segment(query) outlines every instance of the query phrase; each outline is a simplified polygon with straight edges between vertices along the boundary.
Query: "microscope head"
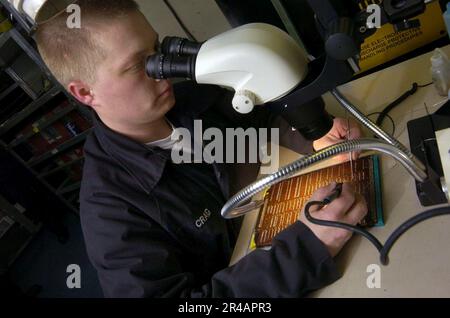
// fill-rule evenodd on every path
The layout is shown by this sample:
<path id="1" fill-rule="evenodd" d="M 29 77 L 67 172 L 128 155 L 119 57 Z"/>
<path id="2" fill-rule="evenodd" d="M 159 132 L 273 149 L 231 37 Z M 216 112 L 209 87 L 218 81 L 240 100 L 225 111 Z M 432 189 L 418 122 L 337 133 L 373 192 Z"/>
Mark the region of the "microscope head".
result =
<path id="1" fill-rule="evenodd" d="M 271 25 L 259 23 L 252 23 L 232 30 L 215 37 L 205 43 L 198 54 L 196 69 L 196 82 L 201 83 L 208 83 L 233 88 L 236 92 L 233 102 L 233 106 L 239 113 L 249 113 L 255 105 L 260 105 L 281 98 L 290 92 L 303 81 L 306 76 L 308 68 L 308 62 L 306 52 L 285 32 Z"/>
<path id="2" fill-rule="evenodd" d="M 285 32 L 272 25 L 260 23 L 252 23 L 231 30 L 214 37 L 202 44 L 197 44 L 177 38 L 165 39 L 162 45 L 162 54 L 157 54 L 150 57 L 147 63 L 147 74 L 154 78 L 184 77 L 194 80 L 200 84 L 212 84 L 230 88 L 236 92 L 233 101 L 233 106 L 239 113 L 248 113 L 252 111 L 255 105 L 261 105 L 280 98 L 288 94 L 301 83 L 308 73 L 308 61 L 306 52 Z"/>

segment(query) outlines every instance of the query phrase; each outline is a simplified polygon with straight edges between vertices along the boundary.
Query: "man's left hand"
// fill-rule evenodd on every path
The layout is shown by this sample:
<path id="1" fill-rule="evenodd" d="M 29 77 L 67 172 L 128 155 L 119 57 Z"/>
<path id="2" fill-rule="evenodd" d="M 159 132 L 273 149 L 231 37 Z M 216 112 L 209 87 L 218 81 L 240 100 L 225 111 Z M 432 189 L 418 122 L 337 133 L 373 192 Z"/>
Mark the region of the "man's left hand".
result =
<path id="1" fill-rule="evenodd" d="M 345 141 L 349 139 L 356 139 L 361 138 L 362 134 L 361 128 L 355 121 L 342 118 L 335 118 L 333 126 L 329 133 L 320 139 L 313 142 L 313 148 L 317 151 L 337 143 Z M 348 161 L 350 157 L 348 153 L 344 153 L 333 157 L 333 161 L 338 162 L 343 162 Z M 352 152 L 352 159 L 354 160 L 358 158 L 360 152 Z"/>

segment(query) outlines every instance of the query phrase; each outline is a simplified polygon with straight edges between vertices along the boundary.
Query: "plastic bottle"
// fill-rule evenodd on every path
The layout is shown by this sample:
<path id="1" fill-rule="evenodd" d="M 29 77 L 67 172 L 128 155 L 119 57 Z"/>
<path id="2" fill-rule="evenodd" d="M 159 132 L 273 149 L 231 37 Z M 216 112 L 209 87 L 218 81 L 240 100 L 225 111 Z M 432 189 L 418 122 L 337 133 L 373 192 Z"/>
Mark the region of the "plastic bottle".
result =
<path id="1" fill-rule="evenodd" d="M 443 16 L 444 18 L 444 19 L 447 29 L 448 36 L 450 37 L 450 2 L 448 3 L 447 4 L 447 9 Z"/>
<path id="2" fill-rule="evenodd" d="M 443 96 L 448 96 L 448 92 L 450 88 L 450 62 L 446 54 L 440 49 L 435 49 L 435 50 L 431 58 L 431 73 L 433 82 L 439 94 Z"/>

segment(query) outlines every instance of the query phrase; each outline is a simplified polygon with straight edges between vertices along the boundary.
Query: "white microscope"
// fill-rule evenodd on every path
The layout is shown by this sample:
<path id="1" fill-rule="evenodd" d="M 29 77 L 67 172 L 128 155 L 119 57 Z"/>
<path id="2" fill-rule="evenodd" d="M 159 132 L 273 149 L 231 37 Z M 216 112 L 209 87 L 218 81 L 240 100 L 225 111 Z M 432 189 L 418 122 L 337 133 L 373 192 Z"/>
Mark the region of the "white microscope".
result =
<path id="1" fill-rule="evenodd" d="M 366 127 L 370 129 L 380 139 L 368 139 L 352 140 L 333 146 L 301 159 L 258 181 L 239 192 L 229 200 L 222 210 L 222 214 L 225 218 L 236 217 L 249 211 L 251 206 L 241 207 L 242 203 L 267 187 L 291 176 L 298 171 L 316 162 L 341 153 L 362 150 L 374 150 L 383 152 L 395 158 L 411 173 L 418 183 L 430 185 L 430 196 L 436 191 L 442 191 L 441 180 L 429 180 L 427 167 L 419 160 L 402 144 L 373 123 L 338 91 L 336 87 L 350 80 L 357 70 L 359 46 L 363 39 L 354 37 L 351 31 L 355 27 L 335 27 L 325 37 L 327 55 L 309 62 L 306 51 L 285 32 L 272 25 L 260 23 L 252 23 L 231 30 L 202 43 L 196 43 L 180 38 L 165 38 L 158 53 L 149 57 L 147 63 L 147 73 L 150 77 L 159 79 L 179 77 L 191 79 L 201 84 L 212 84 L 233 89 L 235 93 L 232 103 L 235 110 L 241 113 L 249 113 L 256 107 L 267 107 L 270 111 L 280 115 L 306 138 L 310 140 L 317 140 L 329 132 L 333 124 L 332 117 L 327 113 L 321 96 L 330 90 L 341 105 Z M 337 23 L 349 26 L 348 21 L 339 17 Z"/>
<path id="2" fill-rule="evenodd" d="M 379 139 L 367 139 L 351 140 L 334 145 L 293 162 L 274 173 L 254 182 L 231 197 L 223 207 L 221 213 L 224 218 L 234 218 L 254 210 L 255 204 L 249 201 L 254 195 L 291 176 L 300 170 L 318 162 L 341 153 L 365 150 L 374 150 L 387 154 L 402 164 L 415 179 L 418 193 L 437 205 L 445 194 L 445 184 L 429 165 L 425 165 L 403 145 L 368 119 L 337 90 L 338 86 L 349 81 L 359 69 L 358 63 L 361 44 L 374 30 L 368 31 L 367 18 L 362 11 L 358 17 L 341 16 L 329 0 L 307 0 L 315 13 L 316 25 L 322 36 L 326 52 L 322 57 L 309 61 L 306 52 L 285 32 L 271 25 L 259 23 L 247 24 L 219 35 L 203 43 L 195 43 L 179 38 L 167 38 L 162 42 L 161 52 L 147 58 L 147 76 L 158 79 L 177 77 L 187 78 L 202 84 L 213 84 L 229 88 L 235 91 L 232 103 L 235 110 L 241 113 L 249 113 L 256 107 L 267 107 L 271 111 L 282 116 L 293 127 L 309 140 L 316 140 L 328 133 L 332 126 L 331 116 L 327 113 L 321 96 L 328 91 L 362 124 L 374 133 Z M 388 264 L 388 254 L 393 245 L 402 234 L 415 225 L 429 218 L 450 213 L 449 207 L 431 209 L 416 215 L 397 228 L 389 237 L 384 245 L 369 232 L 361 228 L 347 224 L 314 219 L 305 211 L 308 220 L 319 225 L 343 228 L 364 235 L 378 250 L 382 264 Z M 417 0 L 384 0 L 381 23 L 392 23 L 397 31 L 418 27 L 420 23 L 415 17 L 424 11 L 427 1 Z"/>

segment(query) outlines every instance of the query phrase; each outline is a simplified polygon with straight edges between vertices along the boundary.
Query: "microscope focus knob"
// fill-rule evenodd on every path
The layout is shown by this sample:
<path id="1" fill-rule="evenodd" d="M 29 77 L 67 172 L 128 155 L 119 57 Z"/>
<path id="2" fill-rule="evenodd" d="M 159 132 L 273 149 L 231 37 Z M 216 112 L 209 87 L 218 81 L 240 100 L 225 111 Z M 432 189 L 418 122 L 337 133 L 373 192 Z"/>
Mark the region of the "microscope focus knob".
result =
<path id="1" fill-rule="evenodd" d="M 256 96 L 251 92 L 246 90 L 241 90 L 243 91 L 237 91 L 232 101 L 233 106 L 236 111 L 242 114 L 246 114 L 251 112 L 253 109 L 255 105 L 256 100 Z"/>

